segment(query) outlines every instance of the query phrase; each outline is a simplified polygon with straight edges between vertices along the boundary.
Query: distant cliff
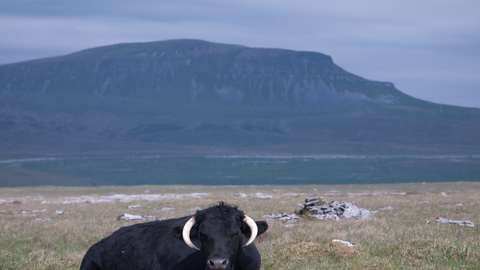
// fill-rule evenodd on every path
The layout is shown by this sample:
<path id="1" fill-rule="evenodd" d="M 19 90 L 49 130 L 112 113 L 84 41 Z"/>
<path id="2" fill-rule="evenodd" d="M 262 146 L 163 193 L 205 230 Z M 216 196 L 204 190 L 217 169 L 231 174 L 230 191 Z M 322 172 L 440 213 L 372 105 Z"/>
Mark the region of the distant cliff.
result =
<path id="1" fill-rule="evenodd" d="M 171 40 L 158 42 L 121 44 L 90 49 L 64 56 L 35 60 L 0 66 L 0 138 L 8 152 L 23 149 L 57 149 L 61 151 L 74 151 L 113 148 L 122 142 L 161 143 L 180 145 L 224 146 L 229 147 L 267 145 L 282 145 L 304 143 L 315 144 L 329 139 L 334 144 L 342 141 L 405 144 L 469 144 L 480 145 L 480 110 L 434 104 L 413 98 L 397 90 L 392 83 L 368 80 L 350 73 L 335 65 L 330 56 L 319 53 L 274 49 L 264 49 L 214 43 L 197 40 Z"/>

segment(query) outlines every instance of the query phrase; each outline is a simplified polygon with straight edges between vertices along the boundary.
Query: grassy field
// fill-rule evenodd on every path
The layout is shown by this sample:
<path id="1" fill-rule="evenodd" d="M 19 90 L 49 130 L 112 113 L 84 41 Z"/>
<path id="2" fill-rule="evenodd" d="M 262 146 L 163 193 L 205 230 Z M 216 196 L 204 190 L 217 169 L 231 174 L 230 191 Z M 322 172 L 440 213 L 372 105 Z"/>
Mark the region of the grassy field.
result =
<path id="1" fill-rule="evenodd" d="M 480 210 L 480 182 L 458 182 L 453 183 L 417 183 L 362 185 L 233 186 L 184 186 L 180 185 L 162 186 L 98 187 L 42 187 L 0 188 L 0 269 L 78 269 L 84 254 L 91 245 L 123 226 L 131 225 L 136 222 L 117 221 L 117 217 L 125 213 L 144 215 L 153 215 L 156 219 L 177 217 L 193 214 L 195 207 L 205 208 L 222 200 L 236 205 L 257 221 L 270 212 L 293 212 L 307 197 L 322 196 L 329 201 L 338 200 L 351 202 L 360 207 L 375 211 L 390 205 L 394 210 L 381 210 L 366 220 L 321 221 L 305 217 L 293 225 L 277 220 L 268 220 L 269 230 L 255 241 L 262 256 L 262 269 L 476 269 L 480 269 Z M 462 227 L 455 225 L 426 224 L 426 221 L 435 217 L 443 217 L 456 220 L 469 220 L 475 223 L 475 228 Z M 356 248 L 348 250 L 330 244 L 334 238 L 352 242 Z M 272 199 L 256 199 L 255 194 L 259 192 L 270 195 Z M 248 198 L 235 197 L 238 192 L 247 194 Z M 155 208 L 175 208 L 169 211 L 159 211 Z M 129 205 L 140 205 L 139 209 L 128 209 Z M 65 211 L 63 215 L 54 215 L 57 210 Z M 199 193 L 196 198 L 192 198 L 192 193 Z M 95 203 L 102 199 L 103 203 Z"/>
<path id="2" fill-rule="evenodd" d="M 156 155 L 148 156 L 100 157 L 43 158 L 18 160 L 4 161 L 4 168 L 0 167 L 0 186 L 8 187 L 15 186 L 58 185 L 102 185 L 102 181 L 114 185 L 169 185 L 173 184 L 192 185 L 198 184 L 211 185 L 240 185 L 263 184 L 275 185 L 292 184 L 368 184 L 391 183 L 426 182 L 480 181 L 480 156 L 458 155 L 400 155 L 396 156 L 356 155 L 333 155 L 274 155 L 254 156 L 232 155 L 173 157 Z M 40 173 L 43 178 L 50 179 L 54 176 L 70 176 L 63 184 L 56 181 L 40 181 Z M 38 178 L 33 175 L 34 171 L 40 172 Z M 17 166 L 16 171 L 5 166 Z M 17 177 L 17 181 L 10 181 L 12 176 Z"/>

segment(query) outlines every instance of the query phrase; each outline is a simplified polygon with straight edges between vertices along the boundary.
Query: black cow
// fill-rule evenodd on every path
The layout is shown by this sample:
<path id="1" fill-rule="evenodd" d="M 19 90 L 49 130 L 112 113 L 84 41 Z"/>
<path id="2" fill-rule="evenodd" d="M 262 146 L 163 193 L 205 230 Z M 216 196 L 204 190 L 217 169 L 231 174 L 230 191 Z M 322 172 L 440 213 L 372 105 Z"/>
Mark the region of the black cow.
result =
<path id="1" fill-rule="evenodd" d="M 254 244 L 252 243 L 256 236 L 261 234 L 267 230 L 268 226 L 265 221 L 254 221 L 236 207 L 221 202 L 217 205 L 198 212 L 194 215 L 175 219 L 143 223 L 121 228 L 109 236 L 92 246 L 87 252 L 82 262 L 80 270 L 103 269 L 126 269 L 131 270 L 135 269 L 168 270 L 215 270 L 219 269 L 232 270 L 259 270 L 261 262 L 260 254 Z"/>

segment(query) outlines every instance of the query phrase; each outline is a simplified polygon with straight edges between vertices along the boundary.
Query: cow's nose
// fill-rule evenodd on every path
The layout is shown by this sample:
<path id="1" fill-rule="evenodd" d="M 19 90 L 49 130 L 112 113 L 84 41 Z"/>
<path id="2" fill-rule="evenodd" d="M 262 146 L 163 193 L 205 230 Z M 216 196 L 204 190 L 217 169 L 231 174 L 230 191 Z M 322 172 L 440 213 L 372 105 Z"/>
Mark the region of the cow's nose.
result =
<path id="1" fill-rule="evenodd" d="M 208 265 L 211 270 L 219 270 L 226 269 L 226 267 L 228 263 L 228 259 L 211 259 L 209 260 L 208 261 Z"/>

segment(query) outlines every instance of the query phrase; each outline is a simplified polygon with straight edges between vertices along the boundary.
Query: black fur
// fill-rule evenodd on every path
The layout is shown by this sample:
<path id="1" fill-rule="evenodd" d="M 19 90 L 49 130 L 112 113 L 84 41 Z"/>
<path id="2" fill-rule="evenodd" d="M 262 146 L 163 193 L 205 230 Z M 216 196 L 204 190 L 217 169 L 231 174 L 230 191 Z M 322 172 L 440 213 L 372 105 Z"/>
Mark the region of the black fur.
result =
<path id="1" fill-rule="evenodd" d="M 182 230 L 184 225 L 193 216 L 187 216 L 181 218 L 143 223 L 121 228 L 109 236 L 95 244 L 89 249 L 83 259 L 80 270 L 109 269 L 115 269 L 120 270 L 124 269 L 181 270 L 209 270 L 208 259 L 228 259 L 227 270 L 259 270 L 261 262 L 260 254 L 253 243 L 245 248 L 241 248 L 247 241 L 250 235 L 250 229 L 243 221 L 244 213 L 233 206 L 221 202 L 217 205 L 200 211 L 195 214 L 196 225 L 192 228 L 190 235 L 192 241 L 201 251 L 194 250 L 186 245 L 182 238 Z M 269 225 L 264 221 L 256 221 L 259 235 L 265 232 Z"/>

